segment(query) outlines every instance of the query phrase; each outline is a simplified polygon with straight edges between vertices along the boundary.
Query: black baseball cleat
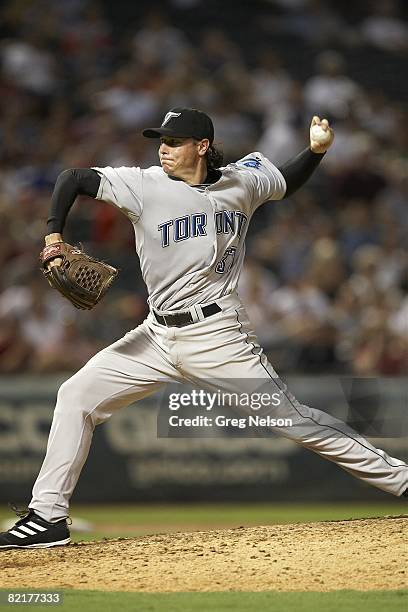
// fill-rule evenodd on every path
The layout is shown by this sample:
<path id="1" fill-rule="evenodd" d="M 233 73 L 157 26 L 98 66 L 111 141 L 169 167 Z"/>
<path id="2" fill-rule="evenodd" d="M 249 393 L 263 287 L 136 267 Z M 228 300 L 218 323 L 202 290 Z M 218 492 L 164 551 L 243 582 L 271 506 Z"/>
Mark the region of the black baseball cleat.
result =
<path id="1" fill-rule="evenodd" d="M 66 518 L 54 523 L 47 521 L 38 516 L 32 509 L 26 515 L 16 522 L 14 526 L 6 532 L 0 533 L 0 549 L 21 548 L 21 549 L 40 548 L 45 548 L 70 544 L 70 533 L 68 528 Z"/>

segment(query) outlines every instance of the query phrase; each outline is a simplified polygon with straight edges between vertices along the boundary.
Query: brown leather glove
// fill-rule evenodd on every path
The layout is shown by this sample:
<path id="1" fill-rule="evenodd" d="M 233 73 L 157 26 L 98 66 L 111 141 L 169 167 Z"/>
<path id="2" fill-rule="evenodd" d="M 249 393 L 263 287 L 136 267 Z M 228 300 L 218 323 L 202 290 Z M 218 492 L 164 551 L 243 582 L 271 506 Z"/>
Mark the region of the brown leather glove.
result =
<path id="1" fill-rule="evenodd" d="M 92 309 L 105 294 L 118 273 L 117 269 L 84 253 L 81 249 L 64 242 L 56 242 L 45 247 L 40 254 L 40 259 L 42 270 L 50 285 L 56 289 L 78 309 Z M 59 260 L 52 266 L 46 265 L 53 260 Z"/>

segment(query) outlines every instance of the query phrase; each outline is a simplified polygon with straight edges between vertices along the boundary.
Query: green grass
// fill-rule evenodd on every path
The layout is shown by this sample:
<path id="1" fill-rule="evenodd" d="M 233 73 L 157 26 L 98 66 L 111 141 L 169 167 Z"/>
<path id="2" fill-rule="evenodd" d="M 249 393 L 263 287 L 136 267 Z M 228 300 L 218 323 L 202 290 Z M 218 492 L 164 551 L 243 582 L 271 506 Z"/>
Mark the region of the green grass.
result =
<path id="1" fill-rule="evenodd" d="M 114 517 L 119 517 L 121 522 L 129 524 L 140 523 L 158 523 L 162 524 L 166 522 L 177 523 L 183 525 L 186 521 L 211 525 L 215 523 L 229 523 L 233 521 L 259 522 L 268 521 L 283 523 L 302 521 L 331 520 L 353 517 L 356 513 L 360 516 L 371 516 L 400 513 L 407 509 L 407 504 L 399 500 L 382 504 L 356 503 L 307 504 L 287 503 L 272 503 L 268 504 L 254 503 L 233 503 L 158 505 L 133 505 L 105 506 L 73 505 L 71 513 L 101 521 L 110 521 Z"/>
<path id="2" fill-rule="evenodd" d="M 397 499 L 384 503 L 353 503 L 307 504 L 291 503 L 243 504 L 237 503 L 205 504 L 151 505 L 82 505 L 74 504 L 71 509 L 72 516 L 82 518 L 91 522 L 94 528 L 90 533 L 73 533 L 73 541 L 108 538 L 137 536 L 163 532 L 202 530 L 243 526 L 335 520 L 402 514 L 407 512 L 407 503 Z M 12 517 L 10 511 L 5 508 L 0 508 L 0 520 Z"/>
<path id="3" fill-rule="evenodd" d="M 123 612 L 255 612 L 315 612 L 320 609 L 326 612 L 358 612 L 365 610 L 372 612 L 406 612 L 408 604 L 408 591 L 371 591 L 365 592 L 345 590 L 325 593 L 317 592 L 262 592 L 258 593 L 242 592 L 194 593 L 159 593 L 155 594 L 145 593 L 86 591 L 64 591 L 64 603 L 54 609 L 69 612 L 115 612 L 119 610 Z M 31 606 L 23 605 L 24 609 L 40 610 L 49 609 L 44 606 Z"/>

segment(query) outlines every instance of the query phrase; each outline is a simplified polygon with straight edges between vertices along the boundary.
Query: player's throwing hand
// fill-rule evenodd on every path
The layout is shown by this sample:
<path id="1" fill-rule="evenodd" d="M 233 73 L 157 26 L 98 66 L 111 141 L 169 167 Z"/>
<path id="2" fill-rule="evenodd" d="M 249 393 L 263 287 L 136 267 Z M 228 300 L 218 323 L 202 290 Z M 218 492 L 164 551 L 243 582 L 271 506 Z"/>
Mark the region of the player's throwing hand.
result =
<path id="1" fill-rule="evenodd" d="M 310 127 L 310 147 L 313 152 L 321 154 L 327 151 L 333 142 L 334 138 L 334 133 L 327 119 L 320 119 L 319 116 L 313 116 Z"/>

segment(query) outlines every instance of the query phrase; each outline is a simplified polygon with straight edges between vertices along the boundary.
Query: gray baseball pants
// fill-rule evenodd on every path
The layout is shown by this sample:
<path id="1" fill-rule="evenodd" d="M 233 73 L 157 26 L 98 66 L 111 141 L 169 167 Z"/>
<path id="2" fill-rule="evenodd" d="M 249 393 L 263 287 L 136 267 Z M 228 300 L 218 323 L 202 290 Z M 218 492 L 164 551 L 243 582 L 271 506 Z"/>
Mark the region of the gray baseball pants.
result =
<path id="1" fill-rule="evenodd" d="M 120 409 L 156 391 L 168 382 L 205 381 L 228 381 L 231 389 L 248 393 L 248 379 L 270 384 L 272 392 L 281 393 L 281 401 L 272 414 L 275 418 L 290 418 L 294 426 L 279 428 L 279 433 L 331 461 L 361 480 L 398 497 L 408 488 L 408 465 L 374 446 L 340 420 L 298 402 L 287 390 L 263 353 L 240 300 L 235 293 L 217 300 L 223 311 L 183 328 L 160 326 L 151 312 L 143 323 L 116 342 L 99 352 L 81 369 L 60 387 L 49 437 L 45 459 L 33 488 L 33 495 L 29 507 L 48 521 L 56 521 L 69 516 L 69 502 L 89 452 L 95 426 L 104 422 Z M 194 310 L 200 320 L 200 308 Z"/>

